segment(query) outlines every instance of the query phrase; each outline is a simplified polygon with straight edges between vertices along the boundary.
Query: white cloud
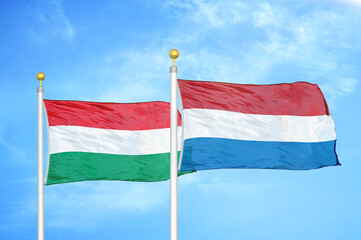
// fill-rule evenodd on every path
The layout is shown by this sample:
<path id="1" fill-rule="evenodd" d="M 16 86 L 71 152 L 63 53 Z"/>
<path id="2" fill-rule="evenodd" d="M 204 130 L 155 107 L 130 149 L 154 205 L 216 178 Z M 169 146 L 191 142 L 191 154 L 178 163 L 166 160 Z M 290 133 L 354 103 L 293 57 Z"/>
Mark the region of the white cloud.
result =
<path id="1" fill-rule="evenodd" d="M 95 226 L 97 222 L 103 220 L 112 215 L 115 211 L 119 214 L 123 214 L 129 212 L 133 214 L 141 214 L 156 209 L 158 206 L 166 203 L 167 195 L 165 190 L 159 184 L 133 183 L 92 182 L 87 184 L 82 183 L 76 184 L 72 184 L 68 186 L 55 186 L 51 190 L 52 186 L 48 187 L 46 196 L 48 213 L 48 223 L 50 227 L 71 228 L 88 228 L 89 224 Z"/>
<path id="2" fill-rule="evenodd" d="M 331 106 L 331 109 L 335 107 L 336 105 L 336 101 L 339 97 L 346 96 L 350 94 L 354 93 L 359 84 L 359 80 L 353 78 L 343 77 L 344 78 L 339 78 L 329 79 L 329 80 L 322 83 L 320 85 L 321 90 L 325 93 L 327 101 L 329 106 Z"/>
<path id="3" fill-rule="evenodd" d="M 123 217 L 128 215 L 128 218 L 135 218 L 164 208 L 165 205 L 169 205 L 169 181 L 148 183 L 136 182 L 114 181 L 85 181 L 80 182 L 64 184 L 45 186 L 44 192 L 45 214 L 45 228 L 67 228 L 82 232 L 88 232 L 101 226 L 101 222 L 111 219 L 127 219 Z M 37 212 L 37 200 L 33 193 L 37 191 L 34 187 L 31 194 L 21 197 L 16 203 L 17 207 L 15 211 L 9 213 L 3 216 L 5 222 L 9 222 L 12 228 L 8 228 L 7 231 L 16 231 L 21 225 L 28 224 L 36 218 Z M 16 184 L 27 182 L 36 183 L 36 179 L 27 179 L 23 181 L 11 182 Z"/>
<path id="4" fill-rule="evenodd" d="M 1 126 L 0 129 L 0 147 L 4 148 L 8 154 L 11 158 L 17 160 L 18 162 L 20 161 L 24 161 L 26 154 L 23 150 L 11 144 L 3 138 L 2 130 L 3 131 L 2 127 Z"/>
<path id="5" fill-rule="evenodd" d="M 94 228 L 100 222 L 114 216 L 115 211 L 118 216 L 125 215 L 142 215 L 152 211 L 157 211 L 162 206 L 168 203 L 169 199 L 169 186 L 168 182 L 150 183 L 124 182 L 114 181 L 92 181 L 90 182 L 84 182 L 46 186 L 45 189 L 45 203 L 46 225 L 50 227 L 63 228 L 72 228 L 74 229 L 88 231 L 89 227 Z"/>
<path id="6" fill-rule="evenodd" d="M 236 24 L 241 23 L 244 19 L 244 3 L 236 1 L 218 1 L 196 0 L 189 0 L 185 1 L 168 1 L 165 5 L 166 8 L 179 8 L 183 10 L 181 11 L 186 11 L 187 15 L 186 22 L 189 18 L 195 23 L 199 24 L 207 28 L 212 27 L 217 27 L 215 28 L 223 27 L 229 24 Z"/>
<path id="7" fill-rule="evenodd" d="M 270 4 L 268 3 L 262 3 L 260 6 L 261 10 L 253 12 L 254 24 L 257 27 L 264 27 L 270 25 L 276 26 L 280 24 L 283 20 L 283 14 L 279 11 L 276 9 L 272 8 Z"/>
<path id="8" fill-rule="evenodd" d="M 103 84 L 104 91 L 98 96 L 97 100 L 102 101 L 129 102 L 137 102 L 161 100 L 165 101 L 169 99 L 160 96 L 164 95 L 165 87 L 168 92 L 169 75 L 167 66 L 171 66 L 171 61 L 167 54 L 169 50 L 159 46 L 152 48 L 137 50 L 133 49 L 125 51 L 123 50 L 108 54 L 105 58 L 106 60 L 99 64 L 100 67 L 93 77 L 107 79 Z"/>
<path id="9" fill-rule="evenodd" d="M 339 84 L 340 84 L 339 88 L 342 92 L 347 94 L 355 92 L 355 88 L 356 88 L 359 81 L 353 78 L 341 78 Z"/>
<path id="10" fill-rule="evenodd" d="M 361 0 L 332 0 L 334 1 L 342 3 L 351 4 L 358 7 L 361 7 Z"/>
<path id="11" fill-rule="evenodd" d="M 37 42 L 46 42 L 50 36 L 55 36 L 59 37 L 68 42 L 73 42 L 75 35 L 75 30 L 73 25 L 69 19 L 66 15 L 63 7 L 60 0 L 51 0 L 41 4 L 38 11 L 36 13 L 37 20 L 39 21 L 39 25 L 36 29 L 32 28 L 27 31 L 31 40 Z"/>

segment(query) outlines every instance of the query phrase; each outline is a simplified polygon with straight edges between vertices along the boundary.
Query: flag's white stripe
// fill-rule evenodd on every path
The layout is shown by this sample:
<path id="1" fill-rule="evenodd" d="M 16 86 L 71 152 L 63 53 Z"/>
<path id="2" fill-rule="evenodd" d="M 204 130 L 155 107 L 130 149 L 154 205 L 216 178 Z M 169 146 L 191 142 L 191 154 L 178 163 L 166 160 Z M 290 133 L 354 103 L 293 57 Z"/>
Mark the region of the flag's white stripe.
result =
<path id="1" fill-rule="evenodd" d="M 50 144 L 49 149 L 50 154 L 62 152 L 83 152 L 106 153 L 113 154 L 136 155 L 141 155 L 163 153 L 170 152 L 170 128 L 163 129 L 143 130 L 136 131 L 103 129 L 75 126 L 51 126 L 49 129 Z M 181 127 L 178 127 L 178 138 L 179 142 L 181 138 Z M 180 143 L 177 145 L 181 147 Z"/>
<path id="2" fill-rule="evenodd" d="M 184 127 L 184 139 L 203 137 L 225 138 L 242 140 L 259 141 L 303 142 L 317 142 L 335 140 L 336 136 L 334 128 L 334 122 L 331 116 L 309 116 L 269 115 L 247 114 L 220 110 L 198 109 L 183 109 Z"/>

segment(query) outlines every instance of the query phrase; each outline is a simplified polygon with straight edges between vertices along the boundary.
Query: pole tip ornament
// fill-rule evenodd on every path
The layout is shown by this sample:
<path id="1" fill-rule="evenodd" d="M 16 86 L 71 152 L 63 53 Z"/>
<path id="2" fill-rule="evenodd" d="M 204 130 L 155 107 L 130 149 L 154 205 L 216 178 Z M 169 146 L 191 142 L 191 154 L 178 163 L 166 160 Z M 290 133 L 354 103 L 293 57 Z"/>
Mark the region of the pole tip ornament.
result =
<path id="1" fill-rule="evenodd" d="M 40 82 L 40 87 L 42 82 L 45 78 L 45 74 L 41 72 L 39 72 L 36 76 L 36 77 Z"/>
<path id="2" fill-rule="evenodd" d="M 171 59 L 172 57 L 173 61 L 173 66 L 175 66 L 175 59 L 178 58 L 179 54 L 178 50 L 174 49 L 172 49 L 171 51 L 170 49 L 169 55 Z"/>

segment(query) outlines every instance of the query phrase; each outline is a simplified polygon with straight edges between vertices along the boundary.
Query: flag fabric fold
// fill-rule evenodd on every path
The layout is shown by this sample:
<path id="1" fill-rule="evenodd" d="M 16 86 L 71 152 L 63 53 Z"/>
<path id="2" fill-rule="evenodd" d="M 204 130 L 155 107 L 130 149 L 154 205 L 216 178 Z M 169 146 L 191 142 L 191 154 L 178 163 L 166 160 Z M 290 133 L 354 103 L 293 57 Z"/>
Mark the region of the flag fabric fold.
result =
<path id="1" fill-rule="evenodd" d="M 215 82 L 178 80 L 183 110 L 182 114 L 184 141 L 183 153 L 180 170 L 182 171 L 227 168 L 250 168 L 304 170 L 340 165 L 335 149 L 336 141 L 336 136 L 333 118 L 329 113 L 328 106 L 318 85 L 305 82 L 299 82 L 291 84 L 259 85 L 249 85 Z"/>
<path id="2" fill-rule="evenodd" d="M 170 136 L 170 118 L 169 103 L 165 102 L 123 103 L 109 103 L 74 101 L 44 100 L 48 122 L 48 140 L 49 158 L 46 185 L 87 180 L 114 180 L 137 181 L 161 181 L 169 179 L 170 169 L 170 146 L 169 142 Z M 181 131 L 180 122 L 180 116 L 178 112 L 178 131 L 180 137 Z M 182 144 L 178 143 L 179 149 Z"/>

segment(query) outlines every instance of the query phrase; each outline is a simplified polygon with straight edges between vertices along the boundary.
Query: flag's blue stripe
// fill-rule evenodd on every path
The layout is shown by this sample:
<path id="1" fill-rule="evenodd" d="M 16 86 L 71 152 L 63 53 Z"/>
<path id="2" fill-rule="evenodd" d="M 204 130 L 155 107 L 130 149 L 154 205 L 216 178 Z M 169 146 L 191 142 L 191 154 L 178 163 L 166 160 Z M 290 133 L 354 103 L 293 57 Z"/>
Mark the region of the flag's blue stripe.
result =
<path id="1" fill-rule="evenodd" d="M 314 169 L 329 166 L 340 165 L 335 149 L 336 140 L 331 141 L 311 143 L 289 142 L 270 142 L 254 141 L 238 140 L 219 138 L 192 138 L 184 141 L 184 146 L 181 171 L 198 170 L 226 168 L 249 168 L 272 169 L 279 169 L 302 170 Z"/>

